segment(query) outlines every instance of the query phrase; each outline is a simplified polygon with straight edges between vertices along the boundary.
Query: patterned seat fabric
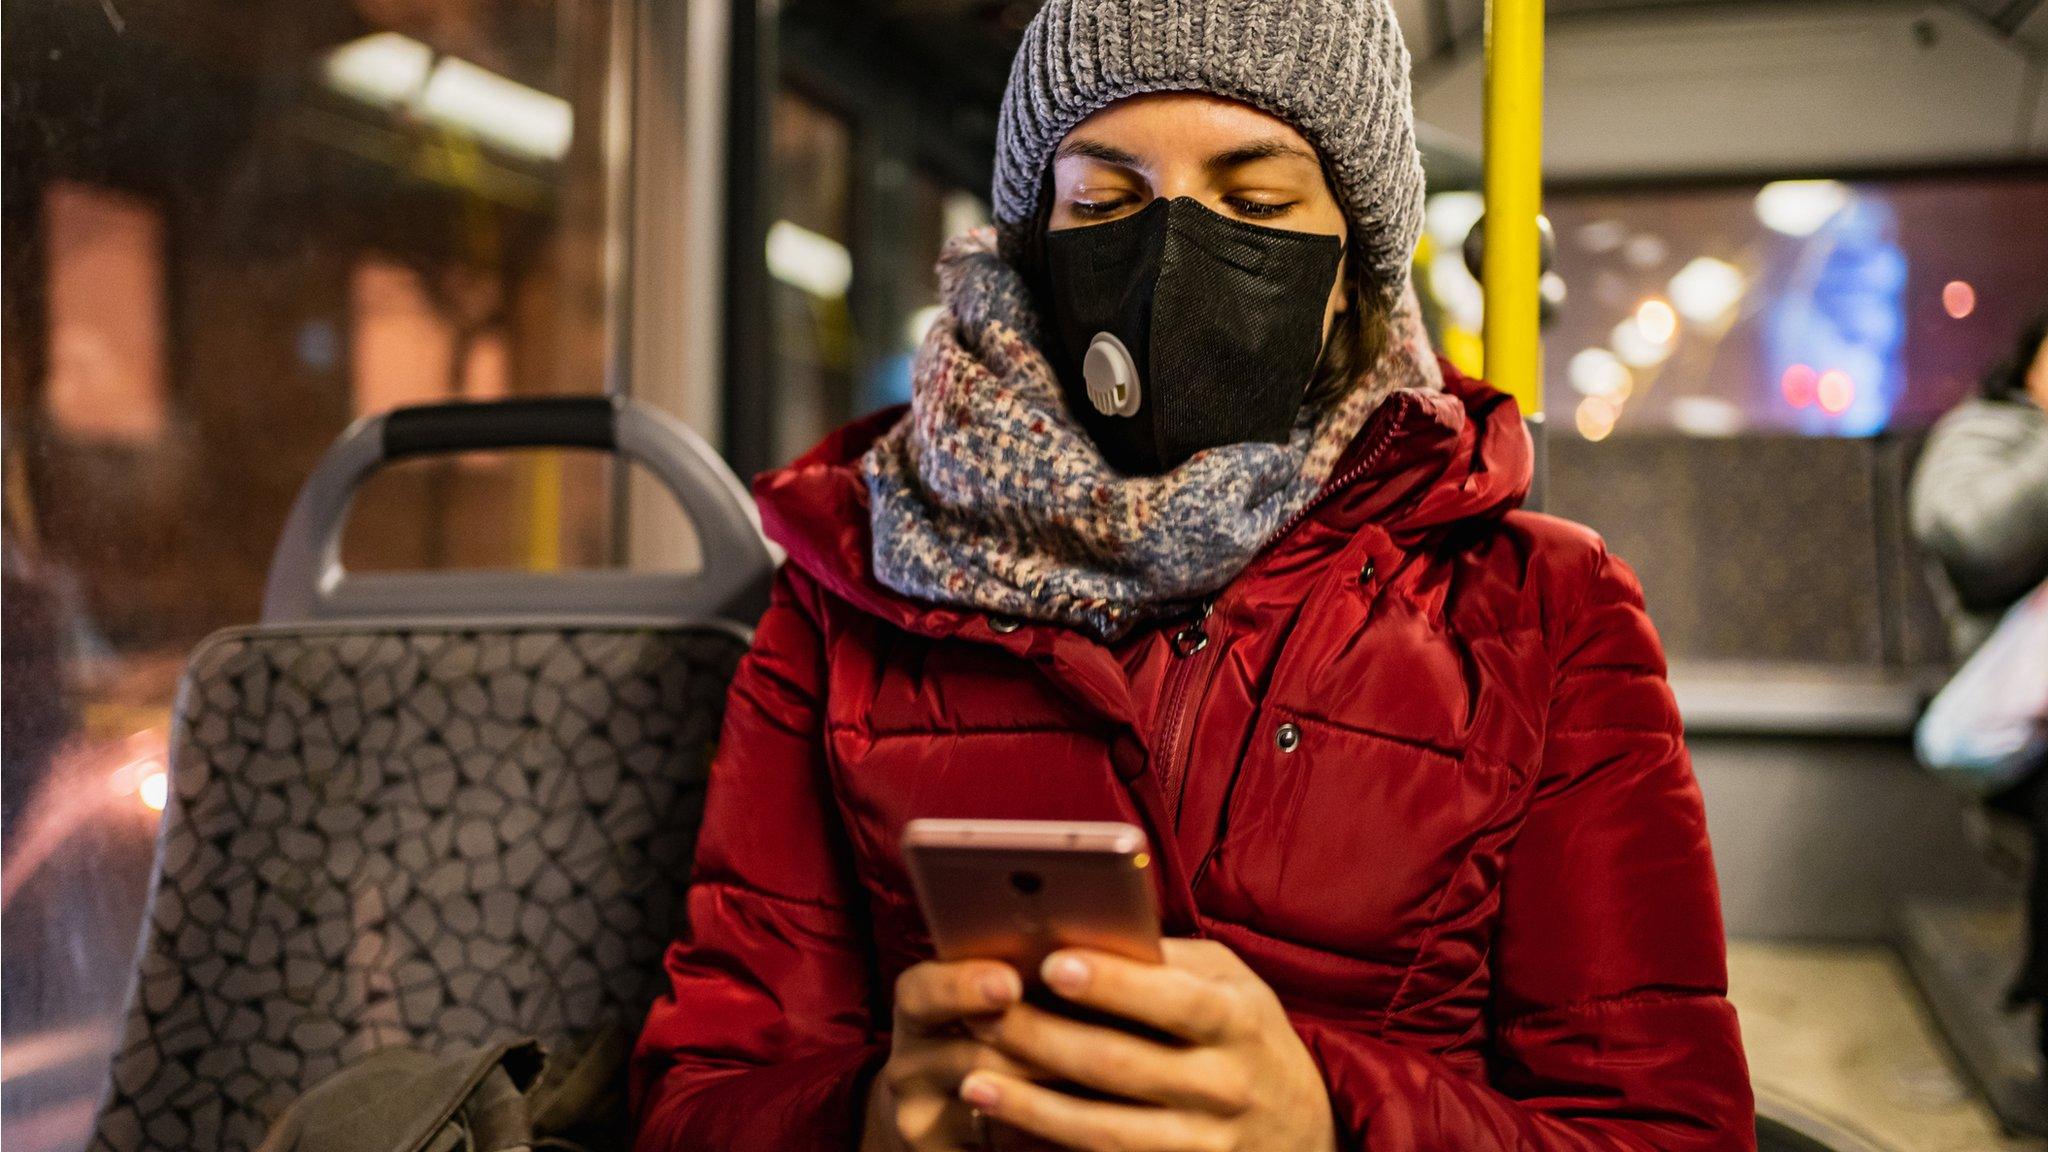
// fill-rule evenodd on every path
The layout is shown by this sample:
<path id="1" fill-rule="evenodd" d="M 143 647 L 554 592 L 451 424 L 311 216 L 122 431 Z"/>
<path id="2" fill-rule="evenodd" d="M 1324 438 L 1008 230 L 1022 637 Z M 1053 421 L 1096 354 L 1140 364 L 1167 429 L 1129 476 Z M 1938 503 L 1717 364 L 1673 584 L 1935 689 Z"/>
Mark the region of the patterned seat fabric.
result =
<path id="1" fill-rule="evenodd" d="M 252 1148 L 295 1095 L 354 1058 L 390 1043 L 477 1044 L 528 1034 L 559 1045 L 611 1025 L 631 1033 L 664 983 L 660 954 L 679 930 L 708 762 L 745 632 L 723 624 L 671 628 L 399 629 L 341 626 L 252 629 L 216 635 L 194 655 L 180 694 L 158 876 L 126 1028 L 93 1146 L 104 1152 Z"/>

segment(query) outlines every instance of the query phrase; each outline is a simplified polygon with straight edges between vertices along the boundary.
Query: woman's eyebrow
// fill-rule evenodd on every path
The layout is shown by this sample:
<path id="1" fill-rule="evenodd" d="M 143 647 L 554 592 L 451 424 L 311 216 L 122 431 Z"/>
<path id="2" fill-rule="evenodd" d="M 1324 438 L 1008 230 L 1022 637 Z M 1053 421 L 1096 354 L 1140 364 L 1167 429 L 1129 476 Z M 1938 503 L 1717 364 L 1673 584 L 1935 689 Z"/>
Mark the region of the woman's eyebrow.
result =
<path id="1" fill-rule="evenodd" d="M 1313 152 L 1282 139 L 1271 138 L 1252 142 L 1214 154 L 1205 161 L 1204 167 L 1211 172 L 1218 172 L 1258 161 L 1277 158 L 1295 158 L 1320 166 L 1321 161 Z"/>
<path id="2" fill-rule="evenodd" d="M 1061 143 L 1054 158 L 1087 157 L 1114 165 L 1130 168 L 1140 168 L 1139 158 L 1134 154 L 1099 141 L 1083 138 L 1071 138 Z"/>

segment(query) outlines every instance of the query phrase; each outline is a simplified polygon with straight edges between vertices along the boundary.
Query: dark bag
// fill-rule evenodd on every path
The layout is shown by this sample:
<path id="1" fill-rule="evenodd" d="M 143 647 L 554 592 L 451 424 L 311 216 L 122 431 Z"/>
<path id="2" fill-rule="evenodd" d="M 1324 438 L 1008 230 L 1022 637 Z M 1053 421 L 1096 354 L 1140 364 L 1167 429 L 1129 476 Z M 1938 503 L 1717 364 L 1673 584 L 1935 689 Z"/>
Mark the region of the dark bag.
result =
<path id="1" fill-rule="evenodd" d="M 563 1061 L 550 1061 L 537 1042 L 529 1039 L 488 1046 L 428 1052 L 407 1045 L 382 1049 L 352 1063 L 308 1090 L 282 1114 L 256 1152 L 609 1152 L 627 1147 L 626 1135 L 615 1122 L 621 1111 L 614 1086 L 625 1051 L 622 1037 L 612 1033 Z"/>

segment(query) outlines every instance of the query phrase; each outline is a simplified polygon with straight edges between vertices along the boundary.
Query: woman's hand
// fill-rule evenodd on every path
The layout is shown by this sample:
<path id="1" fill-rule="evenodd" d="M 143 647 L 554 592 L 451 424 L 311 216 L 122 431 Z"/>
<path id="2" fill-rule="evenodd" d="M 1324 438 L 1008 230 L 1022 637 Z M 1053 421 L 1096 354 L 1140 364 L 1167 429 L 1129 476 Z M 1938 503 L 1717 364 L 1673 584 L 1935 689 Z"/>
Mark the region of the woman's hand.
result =
<path id="1" fill-rule="evenodd" d="M 1085 1099 L 1033 1082 L 1013 1069 L 976 1066 L 960 1085 L 960 1097 L 998 1123 L 1083 1152 L 1332 1152 L 1336 1141 L 1329 1099 L 1320 1071 L 1269 987 L 1227 947 L 1211 941 L 1166 940 L 1164 965 L 1141 964 L 1098 952 L 1067 950 L 1048 958 L 1042 974 L 1048 986 L 1068 1001 L 1142 1024 L 1182 1041 L 1165 1043 L 1055 1015 L 1023 1004 L 969 1022 L 970 1032 L 1038 1079 L 1060 1079 L 1119 1098 L 1118 1102 Z"/>
<path id="2" fill-rule="evenodd" d="M 1021 1002 L 1022 986 L 1018 973 L 1008 965 L 993 961 L 927 962 L 908 968 L 896 982 L 891 1055 L 872 1086 L 860 1152 L 956 1152 L 982 1148 L 989 1127 L 958 1094 L 963 1079 L 974 1070 L 997 1071 L 1018 1082 L 1033 1074 L 969 1035 L 963 1025 L 993 1018 Z"/>

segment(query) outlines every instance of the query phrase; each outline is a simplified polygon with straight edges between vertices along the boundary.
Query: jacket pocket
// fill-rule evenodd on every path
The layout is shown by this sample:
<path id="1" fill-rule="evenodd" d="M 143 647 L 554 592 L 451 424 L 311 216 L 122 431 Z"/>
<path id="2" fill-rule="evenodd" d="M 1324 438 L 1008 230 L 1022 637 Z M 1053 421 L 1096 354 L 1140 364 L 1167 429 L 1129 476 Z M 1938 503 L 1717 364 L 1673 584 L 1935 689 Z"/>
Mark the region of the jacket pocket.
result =
<path id="1" fill-rule="evenodd" d="M 1215 854 L 1201 876 L 1201 902 L 1216 915 L 1279 938 L 1385 964 L 1404 966 L 1451 906 L 1466 907 L 1481 893 L 1457 891 L 1477 880 L 1490 890 L 1492 884 L 1467 866 L 1510 784 L 1503 775 L 1457 749 L 1443 748 L 1270 706 L 1260 711 L 1229 799 Z"/>

